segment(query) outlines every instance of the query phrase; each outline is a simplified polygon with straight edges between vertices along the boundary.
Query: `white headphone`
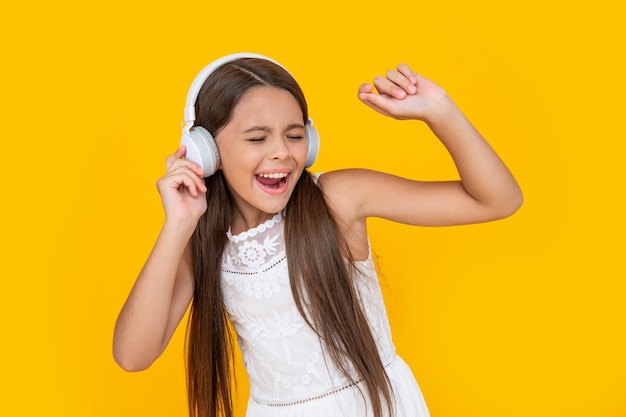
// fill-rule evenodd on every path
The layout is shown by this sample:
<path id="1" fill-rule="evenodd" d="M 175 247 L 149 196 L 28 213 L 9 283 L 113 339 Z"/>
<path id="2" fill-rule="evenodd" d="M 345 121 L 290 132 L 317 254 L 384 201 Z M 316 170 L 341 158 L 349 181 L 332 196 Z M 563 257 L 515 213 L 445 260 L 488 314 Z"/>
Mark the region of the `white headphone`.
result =
<path id="1" fill-rule="evenodd" d="M 216 172 L 220 164 L 219 152 L 215 140 L 208 130 L 201 126 L 193 126 L 196 118 L 195 107 L 198 94 L 205 81 L 216 69 L 225 64 L 241 58 L 258 58 L 272 62 L 286 70 L 283 66 L 271 59 L 262 55 L 251 53 L 237 53 L 222 57 L 206 66 L 195 78 L 188 92 L 184 114 L 184 120 L 185 124 L 182 130 L 181 144 L 186 147 L 186 159 L 196 163 L 205 170 L 205 178 Z M 305 132 L 308 148 L 307 159 L 305 163 L 306 168 L 310 167 L 316 160 L 319 150 L 319 135 L 310 118 L 305 126 Z"/>

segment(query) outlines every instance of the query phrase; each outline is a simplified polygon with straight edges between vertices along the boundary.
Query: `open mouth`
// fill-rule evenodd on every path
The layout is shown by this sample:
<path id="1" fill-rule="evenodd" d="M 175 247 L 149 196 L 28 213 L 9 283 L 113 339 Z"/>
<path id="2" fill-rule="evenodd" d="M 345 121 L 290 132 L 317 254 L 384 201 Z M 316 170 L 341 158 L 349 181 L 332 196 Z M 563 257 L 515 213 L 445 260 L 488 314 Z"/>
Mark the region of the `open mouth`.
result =
<path id="1" fill-rule="evenodd" d="M 278 189 L 286 184 L 286 180 L 289 175 L 288 173 L 269 173 L 265 174 L 264 173 L 260 174 L 256 174 L 256 179 L 259 183 L 265 187 Z"/>

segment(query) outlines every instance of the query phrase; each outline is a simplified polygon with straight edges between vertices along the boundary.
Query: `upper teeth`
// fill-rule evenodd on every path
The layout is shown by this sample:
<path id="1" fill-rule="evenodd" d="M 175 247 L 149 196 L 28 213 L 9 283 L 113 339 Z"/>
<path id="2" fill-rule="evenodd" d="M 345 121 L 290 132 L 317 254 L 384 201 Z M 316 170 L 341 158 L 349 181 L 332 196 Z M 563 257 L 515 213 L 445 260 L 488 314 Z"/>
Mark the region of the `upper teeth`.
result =
<path id="1" fill-rule="evenodd" d="M 262 173 L 257 175 L 261 176 L 259 177 L 268 178 L 275 178 L 273 179 L 280 178 L 284 178 L 289 174 L 285 173 Z"/>

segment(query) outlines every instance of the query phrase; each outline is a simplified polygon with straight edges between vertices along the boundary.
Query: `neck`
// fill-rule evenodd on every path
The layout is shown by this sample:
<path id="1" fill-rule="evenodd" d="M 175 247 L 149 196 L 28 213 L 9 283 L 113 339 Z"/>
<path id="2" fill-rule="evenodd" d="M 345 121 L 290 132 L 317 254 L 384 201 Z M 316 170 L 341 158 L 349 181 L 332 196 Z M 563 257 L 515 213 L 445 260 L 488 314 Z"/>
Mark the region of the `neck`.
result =
<path id="1" fill-rule="evenodd" d="M 263 212 L 249 213 L 246 215 L 236 208 L 233 215 L 233 219 L 231 223 L 231 232 L 234 236 L 238 234 L 256 227 L 265 222 L 273 218 L 277 213 L 265 213 Z"/>

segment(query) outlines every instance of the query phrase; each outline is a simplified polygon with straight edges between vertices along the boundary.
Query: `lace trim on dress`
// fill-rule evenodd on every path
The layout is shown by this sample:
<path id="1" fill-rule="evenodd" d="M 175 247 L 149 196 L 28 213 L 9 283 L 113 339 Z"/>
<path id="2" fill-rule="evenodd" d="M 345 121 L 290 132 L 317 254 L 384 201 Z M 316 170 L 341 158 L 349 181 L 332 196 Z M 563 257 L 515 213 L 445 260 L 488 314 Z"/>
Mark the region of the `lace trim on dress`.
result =
<path id="1" fill-rule="evenodd" d="M 272 219 L 268 220 L 256 227 L 248 230 L 236 235 L 232 235 L 230 227 L 227 232 L 227 235 L 230 241 L 234 243 L 238 243 L 249 238 L 249 237 L 253 237 L 260 233 L 272 228 L 275 224 L 279 223 L 282 219 L 282 213 L 280 212 L 274 215 Z"/>

